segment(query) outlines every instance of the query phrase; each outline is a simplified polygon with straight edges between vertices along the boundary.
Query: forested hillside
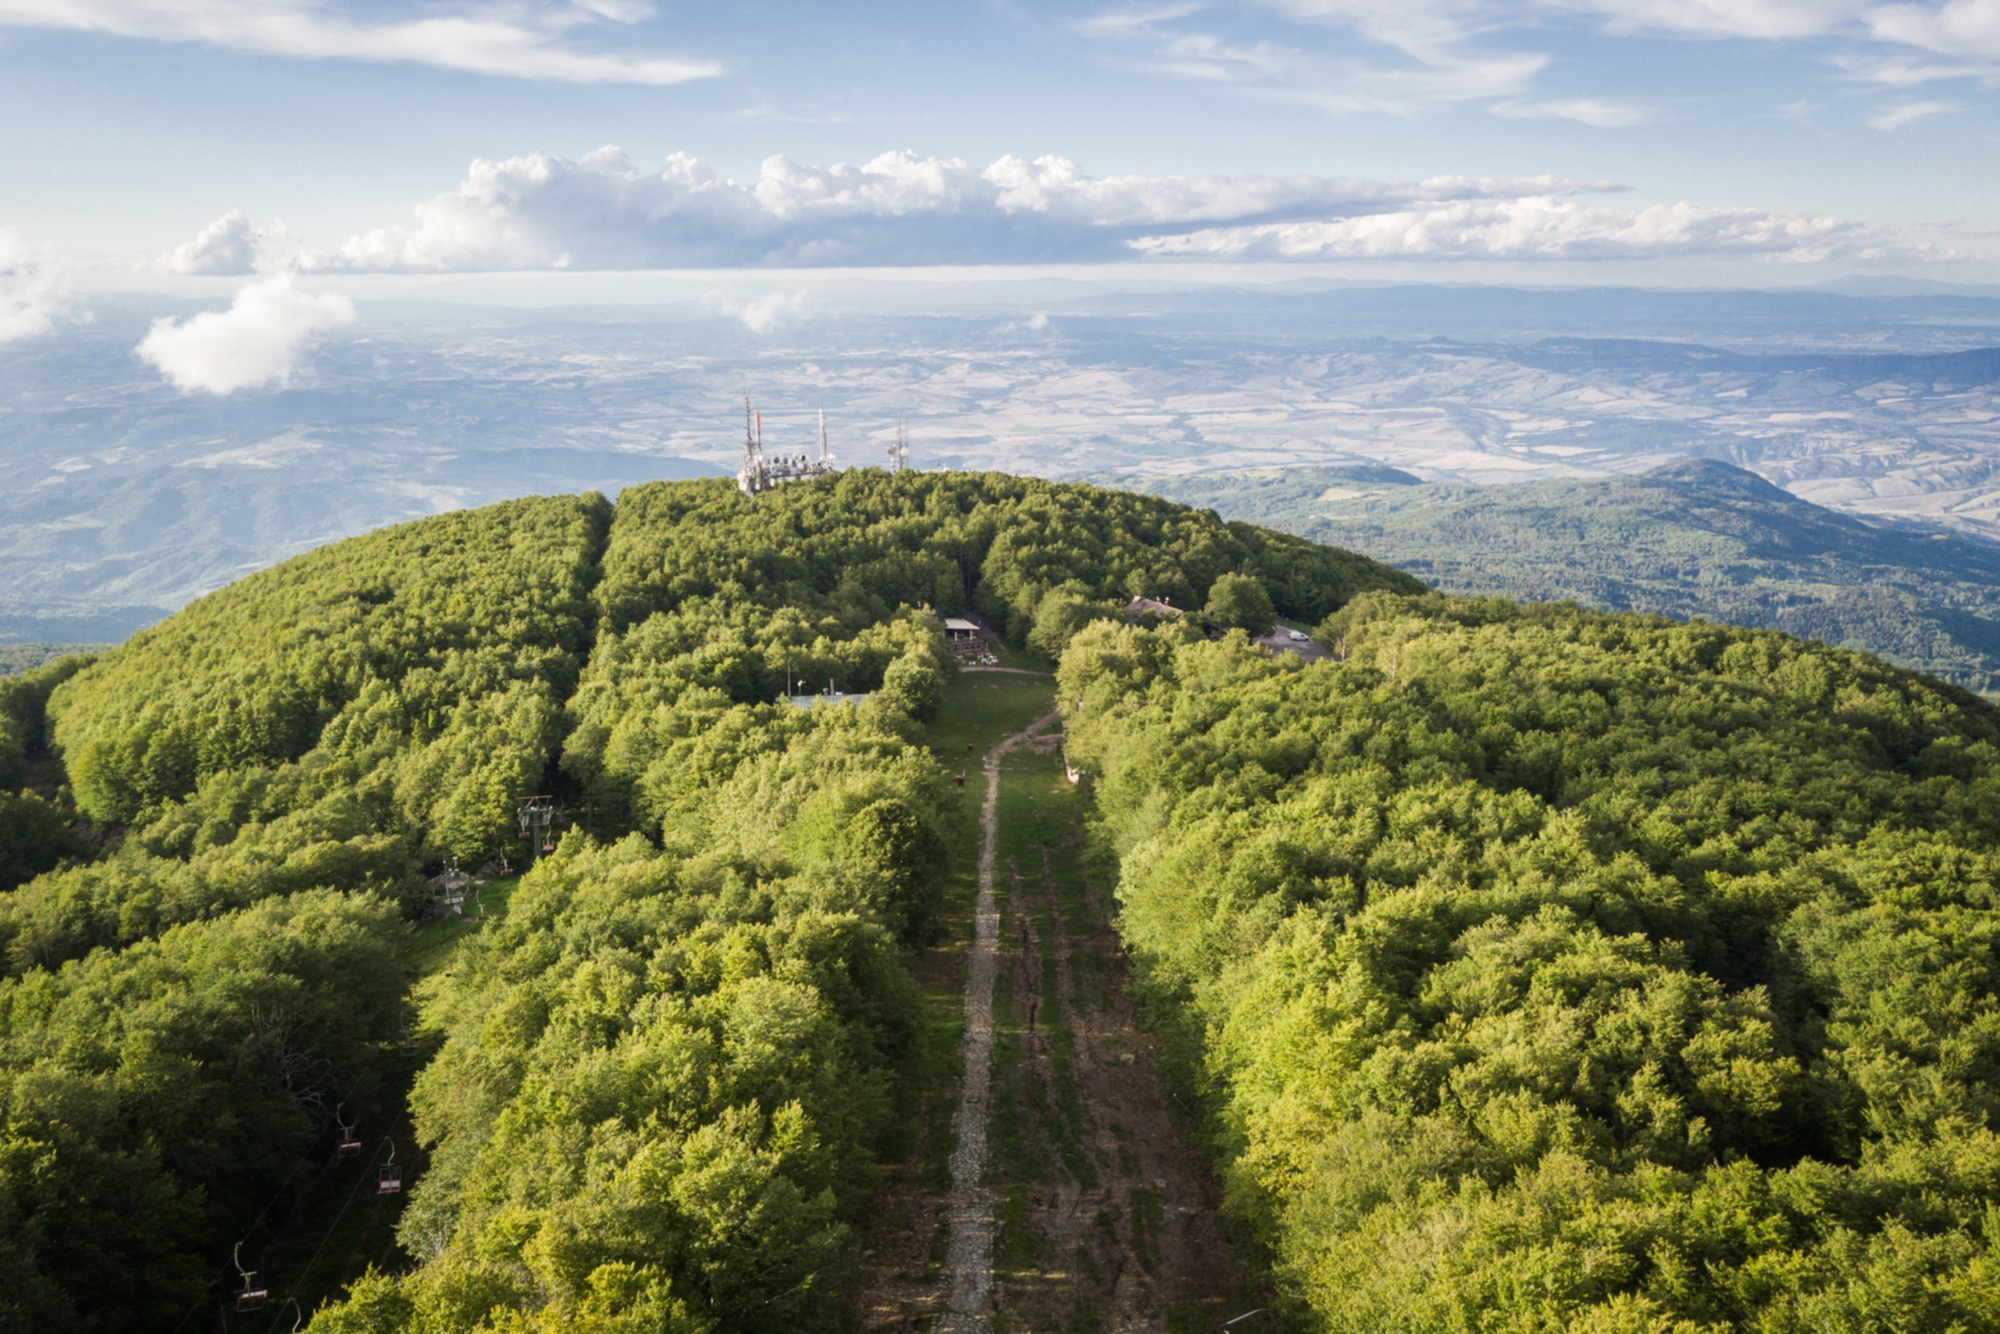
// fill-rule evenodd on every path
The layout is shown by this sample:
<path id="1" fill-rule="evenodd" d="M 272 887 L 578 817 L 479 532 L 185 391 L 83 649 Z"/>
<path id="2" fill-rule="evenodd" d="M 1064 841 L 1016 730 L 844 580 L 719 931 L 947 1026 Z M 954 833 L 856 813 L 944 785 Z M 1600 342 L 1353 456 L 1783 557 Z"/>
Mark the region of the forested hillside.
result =
<path id="1" fill-rule="evenodd" d="M 1075 637 L 1060 670 L 1071 758 L 1094 772 L 1101 834 L 1121 867 L 1122 928 L 1155 1006 L 1213 1113 L 1214 1146 L 1238 1211 L 1264 1235 L 1311 1328 L 1333 1331 L 1993 1330 L 2000 1327 L 2000 904 L 2000 713 L 1970 694 L 1775 633 L 1503 602 L 1367 594 L 1326 620 L 1319 633 L 1337 659 L 1308 669 L 1231 640 L 1104 623 Z"/>
<path id="2" fill-rule="evenodd" d="M 1864 652 L 1978 691 L 2000 691 L 2000 545 L 1979 538 L 1906 526 L 1879 527 L 1794 497 L 1755 475 L 1713 460 L 1688 458 L 1639 476 L 1474 487 L 1432 483 L 1382 467 L 1316 467 L 1197 475 L 1147 482 L 1148 490 L 1237 519 L 1277 527 L 1390 562 L 1451 593 L 1501 595 L 1527 601 L 1573 600 L 1599 610 L 1631 610 L 1772 629 Z"/>
<path id="3" fill-rule="evenodd" d="M 747 499 L 720 480 L 635 487 L 613 508 L 597 497 L 528 500 L 429 519 L 319 550 L 226 588 L 99 658 L 9 679 L 0 754 L 67 768 L 45 805 L 59 840 L 0 901 L 0 1137 L 0 1329 L 161 1330 L 220 1297 L 232 1246 L 282 1201 L 299 1165 L 325 1158 L 338 1105 L 385 1107 L 385 1065 L 408 1025 L 435 1050 L 408 1105 L 431 1156 L 401 1221 L 408 1270 L 376 1275 L 312 1320 L 315 1330 L 782 1330 L 847 1320 L 889 1077 L 913 1039 L 907 946 L 934 935 L 940 871 L 965 845 L 965 814 L 921 731 L 952 668 L 935 613 L 979 611 L 1016 642 L 1048 653 L 1138 592 L 1197 607 L 1223 575 L 1247 576 L 1283 615 L 1317 621 L 1368 588 L 1416 591 L 1415 581 L 1359 558 L 1150 499 L 991 475 L 856 472 Z M 522 859 L 515 805 L 553 791 L 574 823 L 520 884 L 504 924 L 476 935 L 414 994 L 411 922 L 443 860 Z M 779 701 L 788 679 L 874 695 L 861 707 L 804 711 Z"/>
<path id="4" fill-rule="evenodd" d="M 64 658 L 94 655 L 114 646 L 106 643 L 90 644 L 42 643 L 0 643 L 0 678 L 31 671 Z"/>
<path id="5" fill-rule="evenodd" d="M 1059 697 L 1148 1007 L 1179 1064 L 1174 1093 L 1203 1118 L 1237 1218 L 1264 1241 L 1305 1328 L 1340 1330 L 2000 1330 L 2000 904 L 2000 712 L 1959 689 L 1774 632 L 1443 596 L 1366 559 L 1146 497 L 992 475 L 855 472 L 746 499 L 724 482 L 670 483 L 444 515 L 321 550 L 233 586 L 96 659 L 71 658 L 0 682 L 0 945 L 0 1330 L 160 1330 L 215 1310 L 239 1239 L 262 1247 L 299 1177 L 332 1155 L 334 1112 L 410 1122 L 427 1151 L 378 1266 L 308 1319 L 317 1332 L 774 1331 L 851 1325 L 897 1086 L 931 1031 L 912 961 L 944 928 L 943 887 L 974 845 L 967 805 L 926 731 L 955 672 L 937 616 L 980 614 L 1015 644 L 1061 660 Z M 414 925 L 444 860 L 525 859 L 515 806 L 550 792 L 566 818 L 496 921 L 430 960 Z M 1148 629 L 1113 614 L 1135 593 L 1312 622 L 1334 658 L 1309 668 L 1189 617 Z M 854 706 L 795 708 L 786 685 L 869 694 Z"/>

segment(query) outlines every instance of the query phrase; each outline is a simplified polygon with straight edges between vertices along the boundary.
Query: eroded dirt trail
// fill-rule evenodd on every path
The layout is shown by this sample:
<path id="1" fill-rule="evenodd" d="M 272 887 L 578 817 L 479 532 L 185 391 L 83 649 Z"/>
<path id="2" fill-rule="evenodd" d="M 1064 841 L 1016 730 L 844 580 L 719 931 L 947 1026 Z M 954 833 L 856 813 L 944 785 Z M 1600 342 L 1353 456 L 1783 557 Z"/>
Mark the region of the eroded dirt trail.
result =
<path id="1" fill-rule="evenodd" d="M 985 756 L 975 926 L 964 962 L 962 1054 L 947 1175 L 943 1083 L 932 1098 L 913 1163 L 928 1162 L 883 1197 L 872 1239 L 862 1329 L 875 1331 L 1205 1331 L 1264 1302 L 1260 1285 L 1238 1265 L 1218 1223 L 1218 1185 L 1204 1160 L 1185 1142 L 1157 1076 L 1157 1043 L 1138 1023 L 1108 887 L 1089 883 L 1083 855 L 1087 797 L 1066 781 L 1052 714 L 994 746 Z"/>
<path id="2" fill-rule="evenodd" d="M 963 1083 L 953 1123 L 954 1145 L 950 1160 L 951 1184 L 946 1209 L 945 1307 L 932 1327 L 941 1334 L 959 1334 L 990 1329 L 994 1272 L 995 1200 L 984 1182 L 989 1159 L 987 1134 L 994 1034 L 994 987 L 998 966 L 999 917 L 995 888 L 1001 762 L 1018 745 L 1055 724 L 1053 711 L 989 750 L 981 767 L 986 784 L 981 813 L 981 846 L 974 938 L 968 963 L 963 1046 Z"/>

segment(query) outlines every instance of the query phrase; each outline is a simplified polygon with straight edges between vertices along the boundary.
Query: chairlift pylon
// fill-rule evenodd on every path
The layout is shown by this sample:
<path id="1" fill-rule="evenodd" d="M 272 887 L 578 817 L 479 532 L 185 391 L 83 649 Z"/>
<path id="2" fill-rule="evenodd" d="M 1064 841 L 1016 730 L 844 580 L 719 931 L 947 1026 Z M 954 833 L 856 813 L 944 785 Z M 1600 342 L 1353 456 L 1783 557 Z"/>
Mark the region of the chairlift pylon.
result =
<path id="1" fill-rule="evenodd" d="M 244 1269 L 240 1262 L 241 1240 L 234 1247 L 232 1259 L 242 1278 L 243 1286 L 235 1295 L 233 1302 L 234 1309 L 240 1313 L 254 1312 L 260 1309 L 268 1298 L 269 1288 L 258 1272 Z"/>

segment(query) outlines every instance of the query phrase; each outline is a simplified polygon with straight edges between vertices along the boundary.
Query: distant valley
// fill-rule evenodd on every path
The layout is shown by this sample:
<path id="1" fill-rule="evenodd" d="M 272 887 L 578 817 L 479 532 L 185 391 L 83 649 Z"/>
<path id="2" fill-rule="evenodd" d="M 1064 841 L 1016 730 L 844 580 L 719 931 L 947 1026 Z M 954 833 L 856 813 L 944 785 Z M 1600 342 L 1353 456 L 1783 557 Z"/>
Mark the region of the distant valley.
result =
<path id="1" fill-rule="evenodd" d="M 1067 479 L 1116 475 L 1146 486 L 1224 469 L 1389 466 L 1436 483 L 1483 484 L 1631 476 L 1693 454 L 1738 464 L 1806 499 L 1845 512 L 2000 535 L 2000 300 L 1978 295 L 1853 296 L 1830 292 L 1671 292 L 1319 285 L 1110 289 L 1101 284 L 1042 282 L 912 286 L 891 293 L 834 285 L 801 295 L 794 319 L 756 330 L 694 298 L 652 306 L 528 309 L 364 301 L 361 322 L 326 338 L 287 384 L 219 399 L 172 390 L 130 353 L 156 314 L 186 314 L 207 304 L 136 296 L 94 298 L 91 321 L 9 349 L 0 383 L 0 642 L 117 640 L 204 592 L 297 552 L 388 523 L 529 494 L 600 489 L 734 470 L 746 390 L 777 449 L 807 448 L 821 407 L 843 464 L 880 463 L 902 420 L 918 467 L 999 470 Z"/>
<path id="2" fill-rule="evenodd" d="M 1378 466 L 1245 470 L 1145 481 L 1146 488 L 1172 499 L 1355 550 L 1405 569 L 1444 590 L 1538 601 L 1572 600 L 1597 609 L 1641 611 L 1767 628 L 1866 652 L 1979 691 L 2000 691 L 2000 544 L 1931 525 L 1870 523 L 1802 500 L 1749 472 L 1710 460 L 1689 458 L 1634 477 L 1548 480 L 1487 487 L 1421 482 L 1410 474 Z"/>

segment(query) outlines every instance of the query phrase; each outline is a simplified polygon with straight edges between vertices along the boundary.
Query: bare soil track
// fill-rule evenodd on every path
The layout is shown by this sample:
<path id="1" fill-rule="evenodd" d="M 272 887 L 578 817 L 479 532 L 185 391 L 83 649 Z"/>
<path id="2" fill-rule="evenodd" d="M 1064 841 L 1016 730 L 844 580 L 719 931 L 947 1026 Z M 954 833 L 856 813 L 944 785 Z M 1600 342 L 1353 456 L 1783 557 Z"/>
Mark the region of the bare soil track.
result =
<path id="1" fill-rule="evenodd" d="M 927 1185 L 906 1176 L 891 1192 L 875 1234 L 863 1327 L 871 1331 L 1206 1331 L 1257 1301 L 1217 1229 L 1217 1187 L 1204 1162 L 1184 1145 L 1155 1074 L 1156 1043 L 1139 1028 L 1127 987 L 1127 961 L 1110 918 L 1108 895 L 1093 892 L 1082 871 L 1081 800 L 1063 779 L 1051 714 L 986 753 L 976 930 L 965 960 L 965 1015 L 948 1187 L 936 1171 Z"/>

